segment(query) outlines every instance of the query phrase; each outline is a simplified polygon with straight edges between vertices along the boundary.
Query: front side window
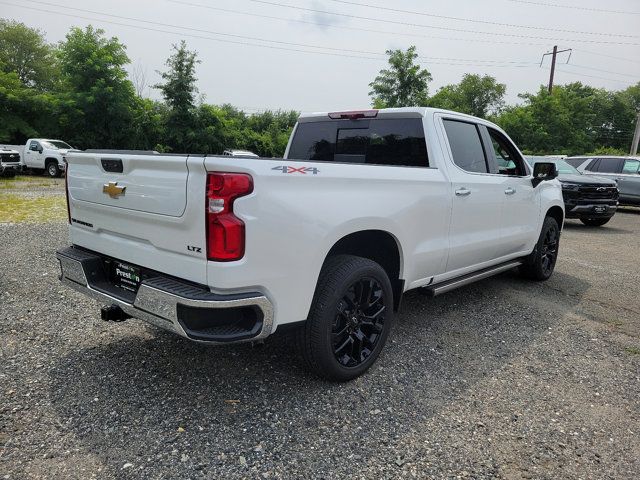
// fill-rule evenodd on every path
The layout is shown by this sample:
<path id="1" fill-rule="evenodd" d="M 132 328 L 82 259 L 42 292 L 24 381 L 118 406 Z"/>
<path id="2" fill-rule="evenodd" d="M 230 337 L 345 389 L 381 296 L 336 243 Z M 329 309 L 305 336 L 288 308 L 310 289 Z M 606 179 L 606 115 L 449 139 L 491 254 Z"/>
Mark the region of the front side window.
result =
<path id="1" fill-rule="evenodd" d="M 639 173 L 640 167 L 640 160 L 630 159 L 625 160 L 625 161 L 622 173 L 631 174 L 635 174 Z"/>
<path id="2" fill-rule="evenodd" d="M 506 137 L 496 130 L 490 128 L 486 128 L 489 134 L 491 139 L 493 150 L 498 167 L 498 173 L 505 175 L 523 176 L 526 175 L 526 169 L 522 159 L 516 148 L 512 145 Z"/>
<path id="3" fill-rule="evenodd" d="M 299 123 L 293 138 L 288 156 L 289 159 L 325 161 L 347 163 L 357 163 L 396 166 L 428 167 L 429 165 L 422 118 L 406 118 L 402 119 L 339 120 Z"/>
<path id="4" fill-rule="evenodd" d="M 29 150 L 33 151 L 37 151 L 39 150 L 39 146 L 38 142 L 34 141 L 33 141 L 30 143 Z"/>
<path id="5" fill-rule="evenodd" d="M 454 163 L 465 171 L 476 173 L 488 173 L 488 167 L 478 128 L 476 124 L 455 120 L 444 120 L 443 122 L 450 146 Z"/>
<path id="6" fill-rule="evenodd" d="M 62 141 L 54 140 L 50 141 L 43 142 L 47 148 L 54 149 L 71 149 L 72 147 L 66 143 Z"/>

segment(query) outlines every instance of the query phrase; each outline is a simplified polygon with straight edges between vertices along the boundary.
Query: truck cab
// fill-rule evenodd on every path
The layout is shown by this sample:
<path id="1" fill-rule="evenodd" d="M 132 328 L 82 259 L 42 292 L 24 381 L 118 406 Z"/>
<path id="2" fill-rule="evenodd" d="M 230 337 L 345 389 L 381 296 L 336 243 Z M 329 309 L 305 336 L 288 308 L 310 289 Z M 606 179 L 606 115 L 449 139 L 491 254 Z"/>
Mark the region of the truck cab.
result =
<path id="1" fill-rule="evenodd" d="M 66 155 L 74 148 L 62 140 L 35 138 L 27 140 L 25 145 L 23 155 L 23 162 L 26 168 L 33 170 L 40 171 L 51 177 L 58 177 L 66 171 Z"/>

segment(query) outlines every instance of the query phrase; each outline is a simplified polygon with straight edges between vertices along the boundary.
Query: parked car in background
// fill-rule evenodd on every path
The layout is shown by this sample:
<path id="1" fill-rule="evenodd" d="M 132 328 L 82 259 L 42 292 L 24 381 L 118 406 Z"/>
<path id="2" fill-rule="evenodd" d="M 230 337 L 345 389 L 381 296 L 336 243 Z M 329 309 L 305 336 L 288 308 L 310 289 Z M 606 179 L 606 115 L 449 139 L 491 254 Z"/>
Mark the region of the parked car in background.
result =
<path id="1" fill-rule="evenodd" d="M 21 172 L 22 168 L 19 152 L 15 150 L 8 149 L 0 149 L 0 176 L 11 177 Z"/>
<path id="2" fill-rule="evenodd" d="M 601 226 L 609 222 L 616 212 L 618 203 L 618 187 L 615 181 L 590 175 L 584 175 L 571 165 L 562 159 L 538 156 L 527 156 L 526 159 L 532 167 L 539 162 L 552 162 L 556 165 L 562 187 L 566 218 L 578 219 L 587 226 Z"/>
<path id="3" fill-rule="evenodd" d="M 65 157 L 69 150 L 74 149 L 64 141 L 51 139 L 34 138 L 27 141 L 25 146 L 21 155 L 25 167 L 33 171 L 42 172 L 51 177 L 57 177 L 66 171 L 66 162 Z"/>
<path id="4" fill-rule="evenodd" d="M 223 156 L 242 157 L 248 157 L 259 158 L 259 156 L 251 151 L 243 150 L 232 149 L 228 149 L 223 151 Z"/>
<path id="5" fill-rule="evenodd" d="M 554 271 L 564 218 L 564 202 L 554 163 L 537 163 L 532 171 L 505 132 L 488 121 L 455 112 L 426 108 L 391 109 L 309 114 L 299 117 L 283 159 L 232 158 L 228 155 L 177 155 L 100 152 L 73 152 L 68 156 L 67 192 L 71 246 L 58 251 L 62 282 L 104 303 L 102 319 L 121 321 L 134 316 L 203 344 L 261 340 L 283 327 L 294 328 L 298 345 L 310 370 L 335 381 L 356 378 L 374 363 L 385 343 L 403 292 L 421 287 L 434 296 L 514 268 L 532 280 L 547 280 Z M 507 171 L 500 170 L 495 158 L 507 159 L 513 166 Z"/>
<path id="6" fill-rule="evenodd" d="M 619 203 L 626 205 L 640 205 L 640 157 L 608 156 L 581 156 L 567 158 L 566 161 L 580 172 L 590 176 L 596 176 L 610 179 L 616 181 L 620 192 Z"/>

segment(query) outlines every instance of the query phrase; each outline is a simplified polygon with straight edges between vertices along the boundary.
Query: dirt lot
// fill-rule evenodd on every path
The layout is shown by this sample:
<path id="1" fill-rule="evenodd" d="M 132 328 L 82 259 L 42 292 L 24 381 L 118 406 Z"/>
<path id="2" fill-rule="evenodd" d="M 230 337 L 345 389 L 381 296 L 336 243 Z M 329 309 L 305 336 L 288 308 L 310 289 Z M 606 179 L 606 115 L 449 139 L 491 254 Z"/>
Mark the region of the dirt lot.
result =
<path id="1" fill-rule="evenodd" d="M 626 209 L 604 228 L 588 228 L 573 220 L 565 226 L 556 273 L 548 283 L 532 284 L 509 273 L 431 300 L 417 293 L 408 293 L 390 340 L 376 367 L 355 382 L 337 385 L 319 381 L 304 372 L 287 336 L 274 336 L 264 346 L 202 347 L 133 320 L 117 325 L 100 322 L 97 304 L 59 285 L 54 250 L 68 244 L 65 221 L 30 217 L 26 222 L 0 218 L 0 479 L 51 478 L 527 478 L 637 478 L 640 471 L 640 305 L 638 301 L 640 212 Z M 60 181 L 35 195 L 55 199 L 62 193 Z"/>

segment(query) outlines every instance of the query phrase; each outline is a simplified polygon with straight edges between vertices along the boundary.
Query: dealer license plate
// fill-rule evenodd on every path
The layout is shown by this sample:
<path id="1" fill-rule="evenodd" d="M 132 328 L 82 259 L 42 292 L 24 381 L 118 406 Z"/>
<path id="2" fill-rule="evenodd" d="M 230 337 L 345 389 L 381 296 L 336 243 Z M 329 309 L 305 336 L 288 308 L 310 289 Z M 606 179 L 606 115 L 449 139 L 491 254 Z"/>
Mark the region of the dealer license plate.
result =
<path id="1" fill-rule="evenodd" d="M 116 261 L 114 261 L 112 268 L 113 278 L 115 286 L 131 292 L 136 293 L 141 282 L 140 269 L 131 265 Z"/>

